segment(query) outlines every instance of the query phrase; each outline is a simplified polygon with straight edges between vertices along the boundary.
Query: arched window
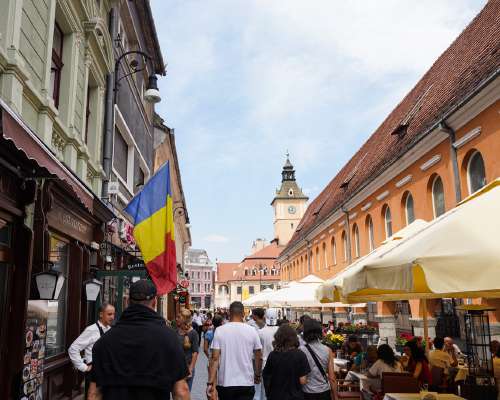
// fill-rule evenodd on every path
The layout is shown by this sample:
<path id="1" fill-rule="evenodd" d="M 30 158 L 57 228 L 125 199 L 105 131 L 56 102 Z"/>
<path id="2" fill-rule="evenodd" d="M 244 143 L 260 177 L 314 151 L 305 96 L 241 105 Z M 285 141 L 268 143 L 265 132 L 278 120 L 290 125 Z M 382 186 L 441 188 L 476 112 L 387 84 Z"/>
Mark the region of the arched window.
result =
<path id="1" fill-rule="evenodd" d="M 343 248 L 344 262 L 347 262 L 348 258 L 348 248 L 346 232 L 344 230 L 342 233 L 342 242 Z"/>
<path id="2" fill-rule="evenodd" d="M 360 243 L 359 230 L 357 224 L 354 224 L 353 229 L 354 248 L 354 252 L 355 258 L 358 258 L 360 255 Z"/>
<path id="3" fill-rule="evenodd" d="M 414 202 L 411 193 L 408 193 L 405 199 L 405 209 L 406 221 L 407 225 L 411 224 L 415 219 L 414 206 Z"/>
<path id="4" fill-rule="evenodd" d="M 436 176 L 432 184 L 432 199 L 434 215 L 435 218 L 445 213 L 445 206 L 444 189 L 442 180 L 440 176 Z"/>
<path id="5" fill-rule="evenodd" d="M 372 218 L 369 214 L 366 218 L 366 227 L 368 240 L 369 248 L 370 252 L 374 250 L 375 246 L 374 239 L 374 231 Z"/>
<path id="6" fill-rule="evenodd" d="M 469 193 L 472 194 L 486 185 L 486 178 L 484 162 L 482 156 L 480 152 L 476 151 L 472 155 L 469 160 L 467 170 L 468 183 L 469 189 Z"/>
<path id="7" fill-rule="evenodd" d="M 326 245 L 323 241 L 322 247 L 323 251 L 323 257 L 324 269 L 326 270 L 328 269 L 328 265 L 327 252 Z"/>
<path id="8" fill-rule="evenodd" d="M 315 265 L 316 271 L 319 271 L 320 269 L 320 264 L 319 249 L 320 248 L 316 247 L 315 260 Z"/>
<path id="9" fill-rule="evenodd" d="M 337 265 L 337 259 L 336 252 L 337 254 L 335 238 L 333 236 L 331 240 L 332 257 L 333 265 Z"/>
<path id="10" fill-rule="evenodd" d="M 390 209 L 386 204 L 383 214 L 385 227 L 386 238 L 388 238 L 393 235 L 392 226 L 392 217 Z"/>

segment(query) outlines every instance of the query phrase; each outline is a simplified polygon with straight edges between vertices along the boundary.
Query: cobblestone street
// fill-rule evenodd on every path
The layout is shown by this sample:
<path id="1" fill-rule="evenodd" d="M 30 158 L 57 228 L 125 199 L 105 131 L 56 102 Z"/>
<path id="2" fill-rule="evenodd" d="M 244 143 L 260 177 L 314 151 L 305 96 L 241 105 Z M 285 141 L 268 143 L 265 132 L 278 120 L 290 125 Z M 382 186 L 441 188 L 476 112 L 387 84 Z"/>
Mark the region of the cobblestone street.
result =
<path id="1" fill-rule="evenodd" d="M 208 372 L 207 368 L 208 366 L 208 362 L 207 358 L 201 350 L 196 365 L 195 376 L 191 393 L 191 400 L 206 400 L 206 384 L 208 377 Z"/>

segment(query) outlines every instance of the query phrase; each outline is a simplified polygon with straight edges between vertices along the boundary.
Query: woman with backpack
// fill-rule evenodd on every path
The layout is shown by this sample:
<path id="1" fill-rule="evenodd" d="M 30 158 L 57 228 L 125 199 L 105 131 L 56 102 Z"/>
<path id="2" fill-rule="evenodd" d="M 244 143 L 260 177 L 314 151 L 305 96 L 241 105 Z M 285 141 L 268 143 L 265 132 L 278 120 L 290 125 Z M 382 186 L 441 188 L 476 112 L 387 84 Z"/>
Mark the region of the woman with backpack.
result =
<path id="1" fill-rule="evenodd" d="M 321 343 L 322 336 L 322 327 L 319 321 L 312 319 L 304 321 L 303 332 L 303 338 L 305 342 L 300 348 L 306 355 L 311 370 L 307 377 L 307 382 L 302 388 L 305 400 L 331 400 L 331 387 L 334 383 L 335 378 L 334 369 L 334 356 L 332 350 Z"/>

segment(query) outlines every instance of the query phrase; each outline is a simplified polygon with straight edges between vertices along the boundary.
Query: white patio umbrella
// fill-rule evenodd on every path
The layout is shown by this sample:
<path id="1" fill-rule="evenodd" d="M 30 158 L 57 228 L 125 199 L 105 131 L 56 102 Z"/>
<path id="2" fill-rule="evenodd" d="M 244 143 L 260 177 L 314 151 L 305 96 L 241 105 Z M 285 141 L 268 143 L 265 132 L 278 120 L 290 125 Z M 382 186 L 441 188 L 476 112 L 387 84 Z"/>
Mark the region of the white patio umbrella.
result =
<path id="1" fill-rule="evenodd" d="M 268 306 L 268 301 L 267 299 L 275 292 L 272 288 L 267 288 L 243 301 L 244 306 L 249 307 L 259 307 Z"/>

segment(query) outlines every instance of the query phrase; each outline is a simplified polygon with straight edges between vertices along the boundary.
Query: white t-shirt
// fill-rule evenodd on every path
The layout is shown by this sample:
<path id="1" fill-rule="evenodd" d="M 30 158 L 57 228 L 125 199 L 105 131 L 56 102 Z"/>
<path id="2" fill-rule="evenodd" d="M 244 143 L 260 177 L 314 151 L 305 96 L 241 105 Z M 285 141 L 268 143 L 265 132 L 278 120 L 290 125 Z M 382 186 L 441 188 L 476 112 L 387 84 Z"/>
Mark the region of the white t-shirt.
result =
<path id="1" fill-rule="evenodd" d="M 375 376 L 376 376 L 381 379 L 382 377 L 382 373 L 385 372 L 401 372 L 403 371 L 401 365 L 397 360 L 394 365 L 396 366 L 392 367 L 381 360 L 379 358 L 372 366 L 369 370 L 370 375 Z"/>
<path id="2" fill-rule="evenodd" d="M 269 355 L 273 350 L 273 346 L 274 336 L 278 329 L 278 326 L 266 326 L 259 330 L 258 333 L 262 346 L 262 350 L 263 368 L 266 362 Z"/>
<path id="3" fill-rule="evenodd" d="M 255 350 L 261 350 L 262 346 L 257 331 L 252 327 L 245 323 L 233 322 L 229 322 L 217 328 L 211 346 L 211 350 L 220 350 L 220 361 L 218 373 L 218 385 L 225 387 L 238 386 L 254 386 L 253 354 Z"/>

